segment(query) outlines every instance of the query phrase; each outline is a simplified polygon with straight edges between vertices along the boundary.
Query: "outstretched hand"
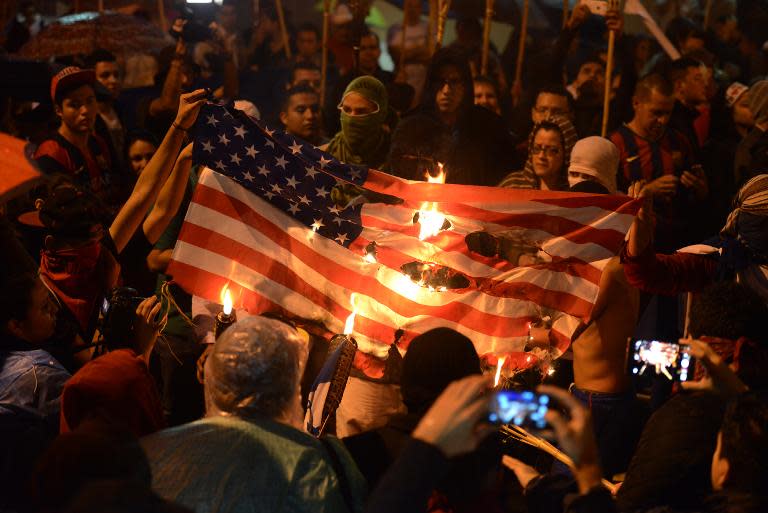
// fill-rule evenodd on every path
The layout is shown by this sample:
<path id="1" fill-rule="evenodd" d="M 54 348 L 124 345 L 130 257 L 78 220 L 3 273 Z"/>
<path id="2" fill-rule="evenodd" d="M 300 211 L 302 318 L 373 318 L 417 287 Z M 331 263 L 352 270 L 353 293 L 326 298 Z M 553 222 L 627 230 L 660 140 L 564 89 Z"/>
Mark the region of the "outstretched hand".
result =
<path id="1" fill-rule="evenodd" d="M 199 89 L 190 93 L 185 93 L 180 96 L 179 105 L 176 117 L 175 124 L 184 130 L 189 130 L 194 124 L 201 108 L 206 101 L 207 89 Z"/>
<path id="2" fill-rule="evenodd" d="M 546 415 L 546 419 L 552 426 L 561 448 L 573 460 L 575 467 L 575 474 L 581 493 L 585 493 L 597 485 L 601 484 L 602 474 L 600 467 L 597 445 L 593 431 L 590 412 L 566 391 L 557 387 L 542 385 L 537 390 L 554 398 L 559 404 L 567 409 L 569 418 L 567 419 L 556 410 L 550 409 Z"/>
<path id="3" fill-rule="evenodd" d="M 624 24 L 623 16 L 621 11 L 616 9 L 611 9 L 606 12 L 605 18 L 606 26 L 608 30 L 614 32 L 616 36 L 620 36 L 623 30 Z"/>
<path id="4" fill-rule="evenodd" d="M 700 165 L 694 165 L 690 171 L 684 171 L 679 179 L 682 185 L 692 190 L 699 201 L 704 201 L 707 197 L 709 192 L 707 179 L 705 173 Z"/>
<path id="5" fill-rule="evenodd" d="M 583 24 L 586 19 L 590 16 L 590 11 L 589 7 L 585 4 L 579 3 L 573 9 L 569 18 L 567 22 L 567 28 L 571 30 L 575 30 Z"/>
<path id="6" fill-rule="evenodd" d="M 639 256 L 648 246 L 652 244 L 656 221 L 653 205 L 653 195 L 647 192 L 644 182 L 639 181 L 630 186 L 629 194 L 634 197 L 643 199 L 643 205 L 639 210 L 636 218 L 633 222 L 628 233 L 627 244 L 627 251 L 630 256 Z"/>
<path id="7" fill-rule="evenodd" d="M 644 194 L 648 194 L 654 197 L 658 197 L 669 200 L 676 194 L 679 180 L 677 176 L 673 175 L 663 175 L 646 184 L 642 192 Z"/>
<path id="8" fill-rule="evenodd" d="M 525 489 L 531 481 L 541 475 L 536 469 L 509 455 L 502 455 L 502 464 L 509 469 L 512 470 L 519 482 L 522 488 Z"/>
<path id="9" fill-rule="evenodd" d="M 690 390 L 714 390 L 728 397 L 736 396 L 748 390 L 748 388 L 736 374 L 714 350 L 705 342 L 693 339 L 680 339 L 679 343 L 689 345 L 691 355 L 705 366 L 709 376 L 699 381 L 691 381 L 682 383 L 683 388 Z"/>
<path id="10" fill-rule="evenodd" d="M 161 328 L 165 321 L 165 317 L 158 318 L 162 306 L 162 302 L 158 301 L 157 297 L 153 295 L 143 300 L 138 306 L 136 310 L 136 318 L 134 322 L 134 345 L 135 349 L 138 354 L 148 356 L 154 345 Z"/>
<path id="11" fill-rule="evenodd" d="M 482 439 L 495 430 L 493 426 L 481 424 L 481 420 L 488 410 L 488 397 L 486 393 L 491 387 L 490 381 L 486 376 L 473 375 L 451 383 L 437 399 L 421 420 L 412 434 L 413 438 L 421 440 L 440 449 L 448 458 L 470 452 L 475 449 Z"/>

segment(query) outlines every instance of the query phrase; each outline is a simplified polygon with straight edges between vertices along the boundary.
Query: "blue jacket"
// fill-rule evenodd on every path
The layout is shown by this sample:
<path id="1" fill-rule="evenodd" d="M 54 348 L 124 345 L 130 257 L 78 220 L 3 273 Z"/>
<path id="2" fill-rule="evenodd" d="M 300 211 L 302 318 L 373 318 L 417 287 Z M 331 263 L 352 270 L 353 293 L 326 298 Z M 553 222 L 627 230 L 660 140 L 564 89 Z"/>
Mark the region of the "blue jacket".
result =
<path id="1" fill-rule="evenodd" d="M 60 409 L 60 399 L 64 384 L 71 376 L 67 370 L 49 353 L 42 349 L 21 350 L 17 348 L 11 349 L 2 348 L 0 352 L 0 403 L 8 403 L 18 406 L 35 410 L 45 417 L 57 423 Z"/>

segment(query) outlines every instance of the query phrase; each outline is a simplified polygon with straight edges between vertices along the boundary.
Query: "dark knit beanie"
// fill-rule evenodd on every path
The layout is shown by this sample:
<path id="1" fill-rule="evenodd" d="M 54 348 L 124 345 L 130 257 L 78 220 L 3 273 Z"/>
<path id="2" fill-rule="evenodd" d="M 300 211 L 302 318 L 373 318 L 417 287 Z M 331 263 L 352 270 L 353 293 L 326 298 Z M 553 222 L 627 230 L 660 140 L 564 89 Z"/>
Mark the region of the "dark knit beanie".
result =
<path id="1" fill-rule="evenodd" d="M 425 410 L 451 382 L 470 375 L 481 373 L 479 358 L 472 342 L 465 336 L 449 328 L 435 328 L 414 338 L 404 356 L 401 381 L 401 391 L 405 405 L 411 413 Z"/>

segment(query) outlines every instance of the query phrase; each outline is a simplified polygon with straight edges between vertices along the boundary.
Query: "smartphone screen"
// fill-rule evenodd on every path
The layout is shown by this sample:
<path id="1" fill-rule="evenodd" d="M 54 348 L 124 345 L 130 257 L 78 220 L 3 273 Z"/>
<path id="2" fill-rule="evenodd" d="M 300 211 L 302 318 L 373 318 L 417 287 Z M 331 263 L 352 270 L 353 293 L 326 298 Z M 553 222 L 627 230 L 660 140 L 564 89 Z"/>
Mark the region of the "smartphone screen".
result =
<path id="1" fill-rule="evenodd" d="M 488 421 L 494 424 L 512 424 L 523 427 L 542 430 L 546 427 L 545 415 L 548 410 L 550 402 L 549 396 L 528 391 L 521 391 L 503 390 L 495 393 L 492 398 L 488 417 Z"/>
<path id="2" fill-rule="evenodd" d="M 662 375 L 670 380 L 683 382 L 688 380 L 693 371 L 692 360 L 688 346 L 676 343 L 653 340 L 637 340 L 631 343 L 630 366 L 632 374 L 637 376 L 652 375 Z"/>

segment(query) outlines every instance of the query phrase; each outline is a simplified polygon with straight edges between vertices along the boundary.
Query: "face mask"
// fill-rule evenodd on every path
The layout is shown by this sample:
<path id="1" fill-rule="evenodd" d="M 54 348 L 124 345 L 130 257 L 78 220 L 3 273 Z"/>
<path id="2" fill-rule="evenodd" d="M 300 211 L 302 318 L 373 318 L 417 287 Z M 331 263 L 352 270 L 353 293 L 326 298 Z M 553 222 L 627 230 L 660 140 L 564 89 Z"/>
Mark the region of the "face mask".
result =
<path id="1" fill-rule="evenodd" d="M 85 245 L 75 248 L 62 249 L 51 252 L 45 252 L 45 256 L 50 260 L 54 268 L 58 268 L 72 275 L 85 274 L 89 273 L 96 267 L 101 250 L 101 246 L 98 241 L 92 241 Z"/>
<path id="2" fill-rule="evenodd" d="M 347 142 L 352 149 L 356 151 L 364 150 L 367 147 L 374 145 L 378 143 L 381 130 L 382 119 L 380 113 L 377 113 L 364 116 L 350 116 L 342 111 L 340 119 L 342 131 Z"/>

